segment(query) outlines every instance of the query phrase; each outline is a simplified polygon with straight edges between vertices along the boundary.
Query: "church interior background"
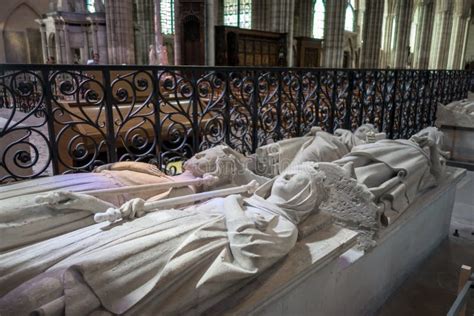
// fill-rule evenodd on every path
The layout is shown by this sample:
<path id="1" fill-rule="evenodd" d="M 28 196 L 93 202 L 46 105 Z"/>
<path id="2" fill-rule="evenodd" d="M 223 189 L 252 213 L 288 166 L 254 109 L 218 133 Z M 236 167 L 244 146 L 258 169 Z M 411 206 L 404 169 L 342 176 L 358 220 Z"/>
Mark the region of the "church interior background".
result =
<path id="1" fill-rule="evenodd" d="M 55 190 L 64 183 L 71 191 L 118 190 L 119 206 L 130 199 L 119 186 L 136 187 L 142 181 L 196 181 L 192 191 L 160 192 L 159 201 L 230 187 L 243 189 L 235 176 L 249 188 L 252 178 L 268 190 L 268 182 L 284 174 L 283 159 L 296 157 L 308 148 L 316 148 L 317 162 L 331 163 L 349 157 L 358 146 L 381 145 L 382 158 L 410 168 L 415 177 L 434 176 L 438 182 L 427 191 L 416 191 L 416 199 L 404 190 L 413 183 L 404 180 L 406 169 L 393 167 L 378 190 L 368 185 L 373 178 L 385 177 L 387 172 L 374 172 L 382 163 L 351 165 L 345 172 L 368 187 L 378 206 L 377 212 L 359 196 L 346 203 L 360 203 L 364 212 L 374 211 L 378 226 L 373 248 L 355 249 L 361 231 L 340 219 L 351 214 L 309 221 L 319 228 L 346 223 L 323 247 L 326 236 L 296 243 L 306 245 L 315 261 L 292 256 L 248 288 L 240 288 L 235 297 L 213 295 L 210 303 L 190 307 L 211 314 L 254 312 L 259 315 L 285 315 L 286 310 L 295 315 L 377 314 L 387 316 L 405 314 L 446 314 L 450 308 L 460 312 L 467 301 L 467 313 L 474 313 L 473 294 L 466 294 L 474 279 L 468 266 L 474 264 L 474 54 L 474 0 L 0 0 L 0 315 L 9 308 L 12 296 L 2 298 L 2 282 L 16 290 L 14 274 L 8 284 L 1 274 L 10 268 L 1 235 L 5 230 L 5 244 L 27 246 L 34 241 L 59 238 L 71 229 L 93 224 L 91 217 L 69 226 L 68 219 L 32 213 L 23 204 L 35 194 Z M 8 225 L 17 211 L 18 219 L 28 215 L 41 222 L 43 215 L 49 218 L 51 226 L 23 236 Z M 401 213 L 379 211 L 402 195 L 408 200 Z M 174 294 L 159 303 L 179 311 L 179 295 Z M 216 174 L 232 182 L 208 187 L 202 185 Z M 194 174 L 202 158 L 216 170 Z M 336 183 L 328 169 L 328 187 L 343 190 Z M 144 298 L 133 308 L 155 308 Z M 408 145 L 393 154 L 383 146 Z M 185 289 L 193 280 L 184 278 L 175 284 Z M 448 171 L 440 178 L 437 162 L 441 161 Z M 110 180 L 119 172 L 132 174 L 114 182 Z M 415 147 L 423 157 L 404 155 Z M 312 283 L 313 278 L 325 283 L 330 290 Z M 30 225 L 29 220 L 19 220 L 12 226 Z M 385 184 L 403 187 L 385 192 Z M 444 132 L 444 143 L 434 136 L 439 131 Z M 183 300 L 197 299 L 191 290 Z M 323 200 L 322 208 L 338 207 Z M 342 196 L 359 193 L 359 186 Z M 57 300 L 44 306 L 59 308 Z M 392 201 L 381 200 L 389 191 Z M 332 299 L 340 294 L 344 304 Z M 313 268 L 313 276 L 302 275 Z"/>
<path id="2" fill-rule="evenodd" d="M 333 0 L 295 0 L 255 1 L 247 0 L 169 1 L 133 0 L 103 2 L 99 0 L 29 1 L 5 0 L 0 18 L 0 62 L 15 63 L 43 63 L 52 55 L 58 64 L 75 63 L 85 64 L 98 51 L 101 64 L 150 64 L 150 45 L 167 48 L 166 60 L 159 60 L 158 64 L 181 65 L 276 66 L 303 67 L 450 69 L 464 69 L 474 58 L 474 32 L 471 26 L 471 1 L 427 1 L 415 0 L 407 1 Z"/>

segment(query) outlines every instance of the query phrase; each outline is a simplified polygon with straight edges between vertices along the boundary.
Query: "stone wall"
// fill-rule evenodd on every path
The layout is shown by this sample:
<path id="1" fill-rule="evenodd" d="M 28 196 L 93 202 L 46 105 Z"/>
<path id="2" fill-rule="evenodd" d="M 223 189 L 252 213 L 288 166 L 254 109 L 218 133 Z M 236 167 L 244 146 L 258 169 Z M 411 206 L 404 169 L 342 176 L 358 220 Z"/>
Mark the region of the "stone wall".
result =
<path id="1" fill-rule="evenodd" d="M 39 24 L 34 21 L 48 11 L 49 4 L 49 0 L 2 0 L 0 14 L 0 63 L 15 63 L 42 62 L 43 58 L 41 48 L 40 28 Z"/>

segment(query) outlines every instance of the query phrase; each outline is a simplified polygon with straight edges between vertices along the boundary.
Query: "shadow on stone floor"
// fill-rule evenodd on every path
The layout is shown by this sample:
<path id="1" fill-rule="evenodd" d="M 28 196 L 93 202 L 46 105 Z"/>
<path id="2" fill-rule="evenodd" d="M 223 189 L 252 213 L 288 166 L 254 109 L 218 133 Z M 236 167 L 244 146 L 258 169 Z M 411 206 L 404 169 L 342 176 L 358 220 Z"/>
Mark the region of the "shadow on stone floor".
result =
<path id="1" fill-rule="evenodd" d="M 458 186 L 450 230 L 450 235 L 433 253 L 430 257 L 422 263 L 415 273 L 411 275 L 387 301 L 377 314 L 382 316 L 409 315 L 446 315 L 456 297 L 457 291 L 459 271 L 462 264 L 468 265 L 474 268 L 474 222 L 474 172 L 469 172 Z M 472 290 L 467 302 L 467 315 L 474 315 L 474 294 Z M 452 236 L 456 229 L 458 237 Z"/>

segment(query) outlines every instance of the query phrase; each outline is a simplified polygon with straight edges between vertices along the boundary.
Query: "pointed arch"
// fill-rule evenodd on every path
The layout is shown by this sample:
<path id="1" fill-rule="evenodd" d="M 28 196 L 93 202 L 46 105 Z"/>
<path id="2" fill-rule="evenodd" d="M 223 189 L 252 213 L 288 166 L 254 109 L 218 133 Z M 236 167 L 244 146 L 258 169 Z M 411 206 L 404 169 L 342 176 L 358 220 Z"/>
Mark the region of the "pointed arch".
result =
<path id="1" fill-rule="evenodd" d="M 33 7 L 29 4 L 27 2 L 23 1 L 15 6 L 9 13 L 6 18 L 4 23 L 3 24 L 3 29 L 0 31 L 4 31 L 7 25 L 11 19 L 12 17 L 17 11 L 22 10 L 22 8 L 24 8 L 34 14 L 36 18 L 40 18 L 41 16 L 41 14 Z"/>
<path id="2" fill-rule="evenodd" d="M 5 45 L 5 54 L 6 62 L 11 63 L 19 63 L 42 62 L 41 39 L 39 29 L 39 24 L 34 21 L 40 18 L 40 16 L 33 7 L 23 1 L 15 7 L 9 14 L 5 20 L 3 27 L 2 33 Z"/>

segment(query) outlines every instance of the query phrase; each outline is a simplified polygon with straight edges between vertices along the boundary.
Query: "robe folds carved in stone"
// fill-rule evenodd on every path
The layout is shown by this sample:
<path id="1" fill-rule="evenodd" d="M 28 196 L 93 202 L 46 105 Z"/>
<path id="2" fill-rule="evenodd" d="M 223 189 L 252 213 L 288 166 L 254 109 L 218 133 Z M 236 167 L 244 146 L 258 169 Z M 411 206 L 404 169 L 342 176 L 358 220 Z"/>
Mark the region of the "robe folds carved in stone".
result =
<path id="1" fill-rule="evenodd" d="M 90 226 L 0 255 L 0 315 L 18 315 L 36 311 L 46 315 L 61 314 L 65 311 L 67 315 L 85 315 L 95 311 L 103 311 L 120 314 L 127 313 L 146 315 L 184 312 L 198 303 L 219 294 L 239 281 L 255 276 L 286 255 L 296 243 L 298 231 L 295 224 L 283 216 L 246 204 L 240 208 L 235 196 L 217 198 L 203 204 L 179 210 L 169 210 L 157 211 L 129 222 L 125 221 L 109 225 L 103 223 Z M 233 209 L 232 215 L 228 214 L 228 209 Z"/>
<path id="2" fill-rule="evenodd" d="M 349 162 L 353 163 L 354 175 L 358 182 L 366 185 L 374 195 L 376 199 L 375 202 L 384 204 L 384 208 L 383 212 L 392 211 L 399 213 L 405 210 L 412 201 L 423 191 L 437 184 L 435 177 L 432 172 L 432 165 L 429 151 L 422 148 L 413 141 L 400 139 L 398 140 L 382 140 L 375 143 L 365 144 L 354 147 L 351 152 L 342 158 L 334 162 L 342 166 Z"/>
<path id="3" fill-rule="evenodd" d="M 55 191 L 68 191 L 77 192 L 100 189 L 146 184 L 160 183 L 173 181 L 172 177 L 167 176 L 158 170 L 144 164 L 124 162 L 116 164 L 119 168 L 114 170 L 102 170 L 98 173 L 68 174 L 42 178 L 3 186 L 0 193 L 0 252 L 62 234 L 95 223 L 90 211 L 72 210 L 65 209 L 61 210 L 37 203 L 34 199 L 40 194 Z M 131 194 L 104 194 L 100 199 L 113 205 L 118 206 L 134 197 L 146 199 L 164 192 L 155 191 L 135 192 Z"/>
<path id="4" fill-rule="evenodd" d="M 307 136 L 284 140 L 258 148 L 256 154 L 258 171 L 267 176 L 273 177 L 283 172 L 286 168 L 300 164 L 307 161 L 318 162 L 330 162 L 341 158 L 350 152 L 353 146 L 364 143 L 363 141 L 355 137 L 353 133 L 347 130 L 337 129 L 334 135 L 323 131 L 318 127 L 314 127 Z"/>

